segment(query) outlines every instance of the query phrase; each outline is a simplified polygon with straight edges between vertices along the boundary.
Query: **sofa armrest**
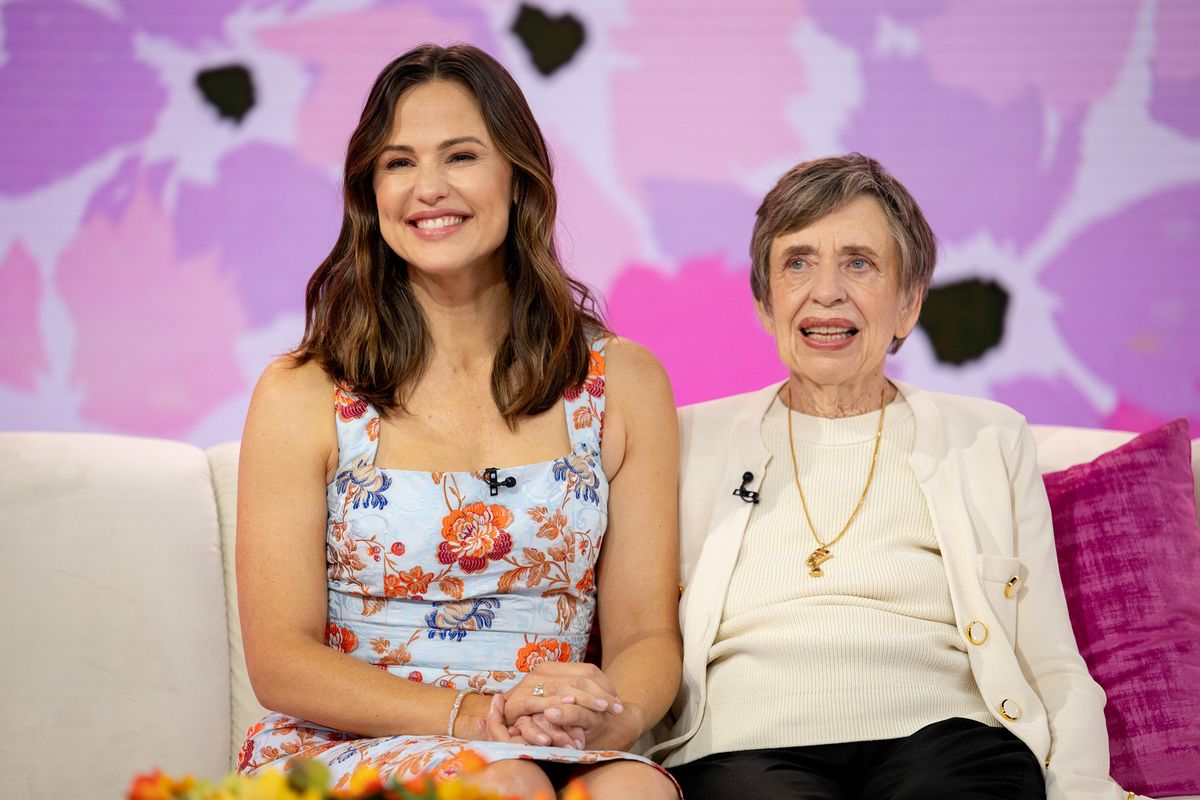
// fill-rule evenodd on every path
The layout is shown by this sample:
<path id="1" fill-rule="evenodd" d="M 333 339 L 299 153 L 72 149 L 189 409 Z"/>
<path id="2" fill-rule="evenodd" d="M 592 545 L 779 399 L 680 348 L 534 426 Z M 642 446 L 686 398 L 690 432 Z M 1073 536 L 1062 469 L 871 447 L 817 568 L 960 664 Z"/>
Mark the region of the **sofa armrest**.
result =
<path id="1" fill-rule="evenodd" d="M 236 759 L 248 728 L 264 716 L 267 710 L 258 702 L 248 679 L 237 604 L 235 559 L 236 539 L 237 471 L 240 448 L 238 442 L 229 442 L 209 448 L 207 452 L 218 511 L 223 566 L 225 577 L 229 652 L 230 658 L 231 718 L 230 742 L 232 759 Z"/>
<path id="2" fill-rule="evenodd" d="M 229 765 L 229 665 L 216 506 L 205 453 L 191 445 L 159 440 L 77 433 L 0 433 L 0 538 L 6 575 L 0 583 L 0 598 L 11 615 L 8 639 L 0 665 L 0 707 L 7 736 L 0 752 L 0 797 L 122 797 L 133 775 L 157 766 L 173 774 L 221 775 Z"/>

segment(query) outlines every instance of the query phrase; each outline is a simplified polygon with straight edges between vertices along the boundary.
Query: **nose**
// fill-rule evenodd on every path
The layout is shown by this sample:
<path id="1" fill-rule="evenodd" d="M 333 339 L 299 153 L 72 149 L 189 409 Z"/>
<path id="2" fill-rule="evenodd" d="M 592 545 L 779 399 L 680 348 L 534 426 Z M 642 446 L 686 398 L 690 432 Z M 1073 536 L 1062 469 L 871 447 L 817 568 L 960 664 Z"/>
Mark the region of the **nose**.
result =
<path id="1" fill-rule="evenodd" d="M 415 195 L 416 199 L 422 203 L 433 207 L 440 201 L 446 198 L 449 193 L 449 186 L 439 164 L 427 162 L 418 167 L 416 176 Z"/>
<path id="2" fill-rule="evenodd" d="M 834 264 L 824 264 L 816 268 L 811 287 L 811 296 L 814 301 L 824 306 L 834 306 L 846 300 L 846 293 L 842 270 L 835 262 Z"/>

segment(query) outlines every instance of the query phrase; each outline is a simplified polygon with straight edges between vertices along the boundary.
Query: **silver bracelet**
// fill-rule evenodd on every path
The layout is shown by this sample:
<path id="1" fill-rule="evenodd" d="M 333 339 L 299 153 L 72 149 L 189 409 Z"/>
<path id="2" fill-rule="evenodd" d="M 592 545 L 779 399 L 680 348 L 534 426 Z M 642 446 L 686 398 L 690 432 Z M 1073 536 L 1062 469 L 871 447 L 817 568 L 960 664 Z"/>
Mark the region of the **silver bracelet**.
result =
<path id="1" fill-rule="evenodd" d="M 447 736 L 454 737 L 454 726 L 463 702 L 466 695 L 470 694 L 479 693 L 475 688 L 467 688 L 459 691 L 454 701 L 449 717 L 447 728 Z"/>

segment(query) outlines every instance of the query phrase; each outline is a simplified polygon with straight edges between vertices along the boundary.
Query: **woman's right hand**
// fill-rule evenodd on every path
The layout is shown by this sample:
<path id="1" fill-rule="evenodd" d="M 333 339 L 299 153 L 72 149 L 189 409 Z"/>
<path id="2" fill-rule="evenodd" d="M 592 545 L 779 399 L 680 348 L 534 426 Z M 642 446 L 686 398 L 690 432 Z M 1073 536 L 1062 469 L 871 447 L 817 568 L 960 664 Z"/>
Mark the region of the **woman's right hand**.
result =
<path id="1" fill-rule="evenodd" d="M 540 713 L 535 717 L 521 717 L 516 724 L 510 725 L 506 722 L 506 702 L 503 694 L 487 695 L 468 695 L 456 721 L 454 733 L 460 738 L 534 745 L 564 747 L 582 747 L 583 731 L 575 729 L 567 729 L 549 722 Z"/>
<path id="2" fill-rule="evenodd" d="M 501 694 L 489 695 L 468 695 L 456 721 L 454 733 L 458 738 L 583 749 L 585 742 L 584 729 L 574 726 L 561 726 L 553 723 L 540 714 L 519 717 L 512 725 L 506 721 L 507 708 L 505 696 Z"/>
<path id="3" fill-rule="evenodd" d="M 579 749 L 586 749 L 586 731 L 582 726 L 576 725 L 557 724 L 548 719 L 546 715 L 540 713 L 529 716 L 520 716 L 509 728 L 510 733 L 518 733 L 531 744 Z"/>

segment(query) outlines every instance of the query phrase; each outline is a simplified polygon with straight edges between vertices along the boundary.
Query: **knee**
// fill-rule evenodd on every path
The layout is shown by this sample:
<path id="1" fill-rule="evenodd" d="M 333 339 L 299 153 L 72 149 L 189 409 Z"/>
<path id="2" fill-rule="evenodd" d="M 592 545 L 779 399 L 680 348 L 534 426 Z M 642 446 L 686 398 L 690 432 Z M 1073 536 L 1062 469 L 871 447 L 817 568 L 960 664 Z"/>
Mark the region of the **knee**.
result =
<path id="1" fill-rule="evenodd" d="M 599 765 L 577 779 L 585 785 L 594 800 L 621 800 L 632 797 L 642 800 L 678 800 L 679 795 L 672 780 L 656 768 L 644 763 L 633 761 L 616 761 Z"/>
<path id="2" fill-rule="evenodd" d="M 971 777 L 950 771 L 942 771 L 937 765 L 923 765 L 920 770 L 915 769 L 896 785 L 888 795 L 889 800 L 929 800 L 929 798 L 942 798 L 946 800 L 966 800 L 970 798 L 1012 796 L 1006 793 L 994 793 L 986 780 L 982 784 Z"/>
<path id="3" fill-rule="evenodd" d="M 545 773 L 535 762 L 524 759 L 508 759 L 491 763 L 482 769 L 461 776 L 464 782 L 490 793 L 495 793 L 505 796 L 530 797 L 536 796 L 553 797 L 555 793 L 552 784 Z"/>

